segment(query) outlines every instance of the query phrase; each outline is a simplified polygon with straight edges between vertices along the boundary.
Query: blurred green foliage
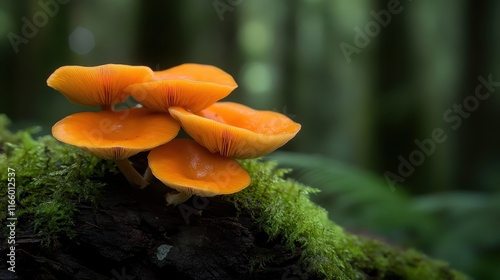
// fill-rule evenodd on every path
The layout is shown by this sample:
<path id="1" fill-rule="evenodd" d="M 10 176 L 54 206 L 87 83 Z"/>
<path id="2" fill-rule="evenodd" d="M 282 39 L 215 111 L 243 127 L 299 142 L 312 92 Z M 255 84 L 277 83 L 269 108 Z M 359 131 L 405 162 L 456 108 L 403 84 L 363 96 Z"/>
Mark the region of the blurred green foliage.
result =
<path id="1" fill-rule="evenodd" d="M 276 152 L 270 158 L 279 162 L 284 166 L 293 168 L 292 177 L 306 184 L 315 186 L 321 190 L 314 200 L 328 210 L 330 218 L 346 228 L 356 233 L 398 244 L 407 247 L 417 247 L 430 255 L 447 260 L 455 267 L 459 267 L 479 279 L 500 279 L 500 272 L 495 264 L 499 261 L 500 239 L 498 235 L 500 228 L 500 191 L 490 194 L 474 191 L 457 191 L 416 196 L 409 196 L 404 189 L 391 190 L 382 177 L 324 157 L 291 152 Z"/>
<path id="2" fill-rule="evenodd" d="M 63 96 L 46 86 L 46 78 L 58 67 L 69 64 L 90 65 L 121 63 L 148 66 L 157 71 L 186 62 L 213 64 L 233 75 L 240 86 L 228 99 L 257 108 L 283 112 L 302 125 L 302 131 L 283 149 L 310 155 L 320 154 L 326 158 L 322 175 L 309 177 L 320 181 L 309 184 L 323 188 L 321 203 L 331 210 L 332 217 L 357 230 L 376 232 L 388 239 L 425 248 L 428 253 L 452 261 L 458 268 L 476 273 L 479 279 L 497 279 L 498 271 L 500 231 L 495 223 L 500 187 L 500 114 L 497 86 L 491 88 L 489 97 L 474 104 L 479 76 L 500 82 L 500 31 L 500 1 L 365 0 L 357 1 L 299 0 L 205 1 L 144 1 L 118 0 L 65 1 L 59 0 L 19 1 L 10 0 L 0 2 L 0 60 L 0 113 L 6 113 L 14 122 L 14 129 L 39 125 L 46 135 L 56 121 L 76 111 L 95 110 L 68 103 Z M 421 150 L 414 141 L 430 139 L 435 128 L 443 129 L 448 139 L 437 146 L 392 192 L 382 176 L 388 171 L 399 174 L 400 156 L 407 161 L 412 152 Z M 336 184 L 329 176 L 345 176 L 345 184 Z M 357 50 L 347 55 L 341 47 L 344 42 Z M 460 118 L 460 124 L 444 117 L 451 109 L 451 116 Z M 375 175 L 361 176 L 358 170 L 367 170 Z M 460 114 L 456 106 L 473 109 Z M 338 189 L 342 188 L 343 196 L 333 195 Z M 352 171 L 344 166 L 356 166 L 356 173 Z M 397 12 L 388 12 L 391 4 Z M 215 2 L 227 4 L 223 8 Z M 24 39 L 12 40 L 16 35 Z"/>

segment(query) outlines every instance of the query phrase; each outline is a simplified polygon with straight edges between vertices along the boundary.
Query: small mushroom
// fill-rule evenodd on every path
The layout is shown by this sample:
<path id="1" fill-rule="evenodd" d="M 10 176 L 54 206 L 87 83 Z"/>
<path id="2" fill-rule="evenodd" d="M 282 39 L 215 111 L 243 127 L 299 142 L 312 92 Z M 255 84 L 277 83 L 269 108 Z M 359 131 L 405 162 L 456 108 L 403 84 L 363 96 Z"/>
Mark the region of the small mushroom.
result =
<path id="1" fill-rule="evenodd" d="M 187 139 L 175 139 L 175 140 L 151 150 L 148 157 L 148 162 L 154 176 L 166 185 L 178 191 L 178 194 L 167 194 L 166 197 L 167 204 L 172 204 L 177 205 L 189 199 L 192 195 L 196 195 L 208 197 L 223 194 L 231 194 L 240 191 L 249 185 L 251 180 L 249 175 L 239 164 L 236 160 L 211 153 L 206 149 L 194 141 Z"/>
<path id="2" fill-rule="evenodd" d="M 125 110 L 114 111 L 86 112 L 77 113 L 66 117 L 55 124 L 52 129 L 53 136 L 60 141 L 69 144 L 80 147 L 97 156 L 104 159 L 113 159 L 122 173 L 133 186 L 140 188 L 145 187 L 150 183 L 141 176 L 131 164 L 128 158 L 140 152 L 149 150 L 166 143 L 173 139 L 178 133 L 180 129 L 179 123 L 167 114 L 154 112 L 145 108 L 134 108 Z"/>
<path id="3" fill-rule="evenodd" d="M 131 85 L 124 90 L 146 107 L 157 111 L 168 112 L 168 108 L 172 106 L 180 106 L 193 112 L 201 110 L 211 105 L 217 101 L 225 97 L 237 87 L 236 83 L 230 75 L 222 70 L 214 66 L 198 64 L 183 64 L 172 68 L 161 71 L 154 72 L 154 77 L 152 81 Z"/>
<path id="4" fill-rule="evenodd" d="M 77 66 L 64 66 L 59 68 L 51 74 L 47 81 L 48 86 L 52 87 L 63 94 L 67 99 L 76 104 L 90 106 L 100 106 L 104 110 L 113 110 L 113 105 L 123 102 L 129 95 L 124 93 L 123 89 L 132 84 L 148 81 L 153 78 L 153 72 L 149 67 L 141 66 L 134 66 L 115 64 L 108 64 L 93 67 Z"/>
<path id="5" fill-rule="evenodd" d="M 218 153 L 222 156 L 236 158 L 253 158 L 265 155 L 284 145 L 296 135 L 302 126 L 284 115 L 276 112 L 268 111 L 259 111 L 237 103 L 227 102 L 218 102 L 207 108 L 198 112 L 194 113 L 189 112 L 181 107 L 172 107 L 168 110 L 174 118 L 180 121 L 182 127 L 193 139 L 213 153 Z"/>

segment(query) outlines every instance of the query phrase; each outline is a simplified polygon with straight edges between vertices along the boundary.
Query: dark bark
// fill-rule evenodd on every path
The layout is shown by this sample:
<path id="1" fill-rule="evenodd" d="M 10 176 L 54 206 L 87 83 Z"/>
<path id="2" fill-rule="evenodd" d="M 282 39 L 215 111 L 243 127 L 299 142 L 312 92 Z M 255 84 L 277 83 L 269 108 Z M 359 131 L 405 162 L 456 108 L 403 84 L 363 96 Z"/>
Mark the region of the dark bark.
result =
<path id="1" fill-rule="evenodd" d="M 28 218 L 20 220 L 16 251 L 16 274 L 10 272 L 5 269 L 5 253 L 1 256 L 3 270 L 0 274 L 1 279 L 160 279 L 314 279 L 303 266 L 297 264 L 300 257 L 300 250 L 293 252 L 283 247 L 278 240 L 271 240 L 245 215 L 238 215 L 234 206 L 220 198 L 203 198 L 195 197 L 180 206 L 170 207 L 165 206 L 163 195 L 165 191 L 158 183 L 144 190 L 134 190 L 118 176 L 110 182 L 103 197 L 99 199 L 97 208 L 84 204 L 79 204 L 74 219 L 76 235 L 73 239 L 61 238 L 49 246 L 41 246 L 41 240 L 33 235 L 33 220 Z M 6 252 L 7 248 L 3 245 L 2 252 Z M 266 263 L 263 267 L 258 263 Z"/>

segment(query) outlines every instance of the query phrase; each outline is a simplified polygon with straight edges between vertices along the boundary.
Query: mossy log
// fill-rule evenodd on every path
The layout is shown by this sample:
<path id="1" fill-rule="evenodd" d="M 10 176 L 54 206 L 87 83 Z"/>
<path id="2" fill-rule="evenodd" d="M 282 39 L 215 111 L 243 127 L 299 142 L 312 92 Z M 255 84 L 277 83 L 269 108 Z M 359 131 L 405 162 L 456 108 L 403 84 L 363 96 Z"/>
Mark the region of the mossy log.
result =
<path id="1" fill-rule="evenodd" d="M 196 197 L 179 206 L 166 208 L 162 190 L 154 188 L 142 191 L 132 189 L 126 181 L 116 179 L 108 183 L 105 194 L 98 200 L 96 208 L 84 203 L 75 205 L 77 210 L 73 216 L 75 230 L 72 239 L 59 237 L 51 241 L 50 245 L 43 245 L 43 240 L 34 234 L 34 221 L 32 216 L 22 217 L 17 235 L 17 249 L 16 274 L 21 279 L 49 279 L 246 279 L 280 279 L 284 275 L 306 275 L 305 268 L 296 264 L 300 256 L 300 251 L 293 253 L 277 240 L 269 241 L 268 236 L 262 233 L 250 217 L 243 215 L 237 217 L 234 205 L 219 198 L 204 199 Z M 0 278 L 9 279 L 10 272 L 6 270 Z M 2 252 L 8 251 L 2 247 Z M 272 258 L 272 262 L 265 262 Z M 4 258 L 1 265 L 5 265 Z"/>
<path id="2" fill-rule="evenodd" d="M 0 262 L 2 279 L 279 279 L 468 279 L 464 275 L 451 269 L 447 264 L 429 258 L 413 250 L 396 249 L 385 244 L 348 233 L 328 219 L 326 211 L 310 201 L 309 195 L 318 191 L 285 178 L 285 170 L 277 169 L 274 163 L 257 160 L 240 161 L 252 177 L 252 185 L 238 194 L 208 198 L 194 197 L 183 204 L 174 207 L 165 205 L 164 194 L 170 190 L 157 181 L 143 191 L 131 188 L 121 174 L 117 173 L 112 163 L 100 160 L 78 149 L 59 143 L 49 136 L 35 141 L 25 132 L 14 134 L 2 130 L 0 122 L 0 159 L 1 181 L 7 182 L 7 168 L 15 169 L 16 180 L 16 222 L 15 273 L 7 270 L 9 245 L 2 243 Z M 139 171 L 146 166 L 145 154 L 140 154 L 132 159 Z M 7 213 L 1 210 L 2 233 L 8 235 L 6 224 Z M 8 199 L 0 197 L 0 208 L 7 209 Z"/>

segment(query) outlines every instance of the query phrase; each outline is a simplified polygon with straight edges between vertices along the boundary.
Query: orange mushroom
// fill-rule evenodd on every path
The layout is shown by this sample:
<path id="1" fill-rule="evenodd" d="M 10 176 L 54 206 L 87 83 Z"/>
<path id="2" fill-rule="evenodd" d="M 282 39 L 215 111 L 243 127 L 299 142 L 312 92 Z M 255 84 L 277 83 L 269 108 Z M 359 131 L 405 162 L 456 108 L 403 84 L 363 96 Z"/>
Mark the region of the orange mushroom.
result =
<path id="1" fill-rule="evenodd" d="M 213 153 L 218 153 L 223 156 L 237 158 L 253 158 L 265 155 L 273 151 L 282 146 L 294 137 L 302 126 L 282 114 L 270 111 L 258 111 L 243 105 L 237 103 L 227 102 L 219 102 L 201 111 L 194 113 L 189 112 L 183 108 L 179 107 L 172 107 L 168 110 L 174 118 L 180 121 L 182 127 L 192 138 Z"/>
<path id="2" fill-rule="evenodd" d="M 205 197 L 223 194 L 231 194 L 240 191 L 249 185 L 251 180 L 249 175 L 239 164 L 236 160 L 211 153 L 206 149 L 194 141 L 187 139 L 175 139 L 175 140 L 151 150 L 148 157 L 149 165 L 154 176 L 166 185 L 180 192 L 177 194 L 167 194 L 166 197 L 167 204 L 172 204 L 177 205 L 187 200 L 193 195 L 205 196 Z"/>
<path id="3" fill-rule="evenodd" d="M 59 68 L 51 74 L 47 81 L 48 86 L 52 87 L 63 94 L 70 101 L 77 104 L 91 106 L 101 106 L 103 110 L 113 110 L 113 106 L 124 101 L 129 95 L 124 93 L 123 89 L 132 84 L 148 81 L 153 78 L 153 72 L 149 67 L 141 66 L 134 66 L 115 64 L 108 64 L 93 67 L 77 66 L 64 66 Z"/>
<path id="4" fill-rule="evenodd" d="M 172 106 L 180 106 L 188 110 L 195 112 L 203 109 L 211 105 L 217 101 L 225 97 L 238 86 L 231 76 L 222 70 L 214 66 L 198 64 L 183 64 L 172 68 L 161 71 L 154 72 L 154 77 L 152 81 L 131 85 L 124 90 L 146 107 L 157 111 L 168 112 L 168 108 Z"/>
<path id="5" fill-rule="evenodd" d="M 60 141 L 69 144 L 80 147 L 97 156 L 104 159 L 113 159 L 120 170 L 134 187 L 144 188 L 148 183 L 135 169 L 131 164 L 128 158 L 140 152 L 149 150 L 166 143 L 173 139 L 178 133 L 180 129 L 179 124 L 172 117 L 167 114 L 154 112 L 145 108 L 133 108 L 128 110 L 113 111 L 85 112 L 73 114 L 61 120 L 54 125 L 52 129 L 53 136 Z"/>

